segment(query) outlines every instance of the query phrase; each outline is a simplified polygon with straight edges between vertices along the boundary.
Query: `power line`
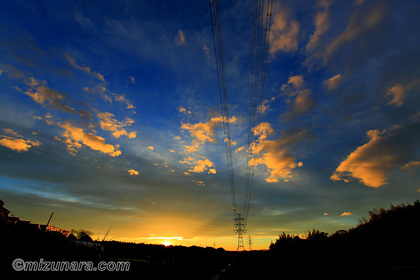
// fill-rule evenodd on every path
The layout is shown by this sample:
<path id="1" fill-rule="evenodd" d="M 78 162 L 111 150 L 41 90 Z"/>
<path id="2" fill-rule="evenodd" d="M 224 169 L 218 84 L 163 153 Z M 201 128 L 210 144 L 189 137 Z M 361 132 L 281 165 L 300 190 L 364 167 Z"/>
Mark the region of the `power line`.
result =
<path id="1" fill-rule="evenodd" d="M 258 147 L 258 141 L 261 135 L 261 131 L 259 125 L 261 123 L 262 107 L 265 85 L 267 60 L 273 5 L 273 0 L 267 0 L 265 5 L 264 0 L 255 0 L 252 17 L 253 21 L 251 33 L 251 44 L 249 90 L 248 142 L 247 157 L 247 167 L 245 187 L 244 206 L 243 205 L 244 217 L 248 220 L 250 204 L 254 181 L 254 177 Z"/>
<path id="2" fill-rule="evenodd" d="M 232 203 L 232 208 L 234 216 L 236 217 L 236 197 L 234 180 L 233 163 L 230 132 L 230 123 L 226 84 L 225 76 L 224 63 L 223 42 L 221 25 L 220 8 L 220 4 L 218 0 L 209 0 L 209 7 L 210 11 L 213 41 L 216 65 L 219 92 L 221 108 L 223 123 L 225 142 L 227 159 L 229 180 Z"/>
<path id="3" fill-rule="evenodd" d="M 247 222 L 253 185 L 257 153 L 258 141 L 261 132 L 259 126 L 261 119 L 261 106 L 263 101 L 265 78 L 266 80 L 266 68 L 273 4 L 273 0 L 266 0 L 266 5 L 264 0 L 254 0 L 253 5 L 251 37 L 251 44 L 249 90 L 248 134 L 247 167 L 243 209 L 243 213 L 237 210 L 236 199 L 230 131 L 230 123 L 224 65 L 223 40 L 222 35 L 220 11 L 220 5 L 219 0 L 209 0 L 209 5 L 217 76 L 219 93 L 223 123 L 228 168 L 229 180 L 234 218 L 235 231 L 238 235 L 238 250 L 242 249 L 245 250 L 243 240 L 243 235 L 246 231 Z"/>

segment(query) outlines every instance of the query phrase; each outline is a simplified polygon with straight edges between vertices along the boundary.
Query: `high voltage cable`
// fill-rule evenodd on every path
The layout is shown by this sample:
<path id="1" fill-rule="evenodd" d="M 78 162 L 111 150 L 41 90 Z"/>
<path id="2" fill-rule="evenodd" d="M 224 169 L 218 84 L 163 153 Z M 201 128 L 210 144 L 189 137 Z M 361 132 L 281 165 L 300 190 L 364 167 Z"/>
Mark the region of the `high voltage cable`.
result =
<path id="1" fill-rule="evenodd" d="M 220 8 L 220 4 L 218 0 L 209 0 L 209 5 L 211 20 L 214 50 L 220 100 L 224 131 L 228 169 L 230 187 L 236 232 L 238 233 L 238 251 L 240 247 L 244 248 L 242 235 L 245 231 L 249 211 L 253 185 L 257 153 L 258 142 L 261 132 L 259 127 L 262 112 L 261 107 L 263 101 L 267 59 L 273 4 L 273 0 L 267 0 L 265 5 L 265 0 L 254 0 L 253 5 L 251 39 L 251 45 L 249 87 L 248 138 L 247 161 L 247 167 L 243 209 L 243 213 L 237 212 L 233 167 L 228 105 L 224 65 L 223 43 L 221 27 Z"/>
<path id="2" fill-rule="evenodd" d="M 231 194 L 233 214 L 236 216 L 236 199 L 234 179 L 232 151 L 231 145 L 230 128 L 229 120 L 230 121 L 229 115 L 226 86 L 224 66 L 223 41 L 221 28 L 220 5 L 218 0 L 209 0 L 209 6 L 211 18 L 212 31 L 217 74 L 221 108 L 225 140 L 228 169 L 229 181 Z"/>
<path id="3" fill-rule="evenodd" d="M 250 207 L 250 203 L 254 180 L 258 143 L 259 138 L 261 133 L 259 125 L 261 122 L 262 106 L 264 93 L 266 73 L 267 58 L 273 5 L 273 0 L 267 0 L 265 5 L 264 0 L 255 1 L 252 17 L 253 21 L 252 27 L 251 46 L 250 64 L 249 109 L 248 141 L 247 158 L 247 167 L 245 187 L 245 192 L 243 210 L 243 215 L 247 222 Z"/>

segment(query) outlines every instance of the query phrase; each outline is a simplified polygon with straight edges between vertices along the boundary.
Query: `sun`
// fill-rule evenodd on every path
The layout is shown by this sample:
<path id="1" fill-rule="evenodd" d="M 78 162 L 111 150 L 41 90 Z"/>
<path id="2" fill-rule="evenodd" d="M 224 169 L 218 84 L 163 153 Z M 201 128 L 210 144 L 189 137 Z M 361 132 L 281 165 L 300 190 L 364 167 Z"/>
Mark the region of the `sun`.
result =
<path id="1" fill-rule="evenodd" d="M 162 243 L 163 245 L 167 247 L 171 245 L 172 244 L 168 241 L 166 241 Z"/>

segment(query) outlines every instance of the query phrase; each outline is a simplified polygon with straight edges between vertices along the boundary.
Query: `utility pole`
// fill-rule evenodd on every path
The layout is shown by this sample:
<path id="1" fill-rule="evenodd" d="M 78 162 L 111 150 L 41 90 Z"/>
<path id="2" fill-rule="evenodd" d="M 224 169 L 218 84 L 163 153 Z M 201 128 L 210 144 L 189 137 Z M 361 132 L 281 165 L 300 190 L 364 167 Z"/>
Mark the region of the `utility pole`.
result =
<path id="1" fill-rule="evenodd" d="M 237 213 L 237 217 L 235 219 L 234 217 L 235 224 L 234 222 L 235 229 L 235 233 L 239 234 L 238 235 L 238 244 L 237 251 L 243 250 L 245 250 L 243 239 L 243 233 L 247 232 L 246 231 L 246 218 L 243 218 L 241 213 Z"/>
<path id="2" fill-rule="evenodd" d="M 248 238 L 249 249 L 251 252 L 252 248 L 252 239 L 250 234 Z"/>

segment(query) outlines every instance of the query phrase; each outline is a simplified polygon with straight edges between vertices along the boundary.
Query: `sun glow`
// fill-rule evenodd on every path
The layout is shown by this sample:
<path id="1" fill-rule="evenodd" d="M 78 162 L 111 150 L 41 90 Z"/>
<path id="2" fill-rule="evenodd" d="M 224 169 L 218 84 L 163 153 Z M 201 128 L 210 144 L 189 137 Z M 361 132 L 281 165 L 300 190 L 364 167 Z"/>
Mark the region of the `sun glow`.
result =
<path id="1" fill-rule="evenodd" d="M 168 241 L 166 241 L 162 243 L 163 245 L 167 247 L 171 245 L 172 244 Z"/>

